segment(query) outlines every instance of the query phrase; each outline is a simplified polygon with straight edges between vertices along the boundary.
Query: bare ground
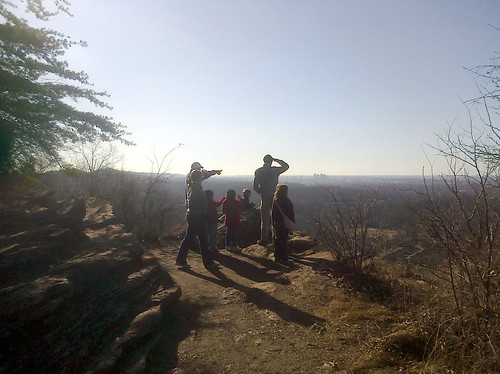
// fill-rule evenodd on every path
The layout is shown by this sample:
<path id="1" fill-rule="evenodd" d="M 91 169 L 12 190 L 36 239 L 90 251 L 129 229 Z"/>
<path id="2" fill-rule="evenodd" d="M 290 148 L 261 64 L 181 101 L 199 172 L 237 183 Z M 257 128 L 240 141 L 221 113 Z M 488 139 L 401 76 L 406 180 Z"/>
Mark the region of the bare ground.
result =
<path id="1" fill-rule="evenodd" d="M 272 260 L 272 249 L 256 245 L 245 248 L 241 254 L 235 254 L 222 250 L 216 257 L 222 267 L 210 272 L 203 267 L 199 254 L 190 251 L 188 258 L 190 269 L 180 270 L 174 264 L 178 246 L 174 243 L 166 248 L 154 250 L 153 253 L 181 287 L 183 294 L 156 347 L 148 358 L 147 372 L 154 373 L 341 373 L 368 373 L 423 372 L 416 369 L 420 364 L 395 355 L 383 348 L 384 337 L 401 326 L 393 312 L 379 303 L 370 301 L 362 294 L 354 294 L 343 287 L 340 281 L 321 270 L 329 267 L 329 253 L 309 251 L 296 258 L 295 265 L 289 268 L 277 265 Z"/>

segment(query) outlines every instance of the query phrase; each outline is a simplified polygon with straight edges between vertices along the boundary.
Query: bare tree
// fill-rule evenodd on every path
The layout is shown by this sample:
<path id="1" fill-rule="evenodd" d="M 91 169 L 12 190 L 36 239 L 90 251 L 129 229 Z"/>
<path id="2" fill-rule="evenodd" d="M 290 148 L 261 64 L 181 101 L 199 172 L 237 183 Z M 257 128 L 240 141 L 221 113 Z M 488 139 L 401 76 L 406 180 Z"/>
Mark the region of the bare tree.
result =
<path id="1" fill-rule="evenodd" d="M 431 147 L 446 160 L 448 172 L 438 176 L 424 177 L 424 190 L 418 193 L 420 198 L 418 209 L 414 205 L 414 210 L 427 237 L 436 252 L 441 255 L 442 262 L 435 266 L 429 268 L 432 274 L 444 283 L 443 296 L 450 294 L 453 300 L 456 318 L 446 317 L 446 321 L 436 327 L 433 343 L 429 348 L 431 352 L 446 351 L 454 357 L 470 357 L 470 361 L 481 367 L 480 361 L 491 364 L 492 358 L 497 357 L 496 349 L 498 340 L 500 290 L 498 277 L 500 241 L 500 204 L 499 171 L 500 166 L 498 129 L 494 127 L 485 104 L 485 111 L 477 117 L 469 109 L 469 127 L 457 131 L 452 125 L 444 135 L 438 136 L 438 144 Z M 481 127 L 475 128 L 473 117 L 479 119 Z"/>
<path id="2" fill-rule="evenodd" d="M 105 177 L 103 172 L 107 169 L 112 168 L 122 159 L 115 144 L 111 142 L 104 142 L 98 139 L 91 141 L 82 141 L 75 144 L 65 152 L 66 158 L 75 168 L 84 172 L 83 179 L 89 194 L 94 195 L 99 194 L 99 187 Z"/>
<path id="3" fill-rule="evenodd" d="M 369 192 L 367 196 L 360 196 L 357 200 L 341 198 L 339 192 L 335 190 L 328 190 L 330 201 L 322 210 L 317 221 L 319 233 L 322 241 L 327 247 L 331 253 L 334 259 L 350 269 L 363 270 L 368 260 L 372 258 L 380 246 L 381 242 L 380 230 L 373 227 L 374 223 L 374 212 L 379 200 L 379 190 Z"/>
<path id="4" fill-rule="evenodd" d="M 169 214 L 172 210 L 172 204 L 169 200 L 168 190 L 166 184 L 169 176 L 168 172 L 170 164 L 170 155 L 183 144 L 179 144 L 159 158 L 154 152 L 149 159 L 151 165 L 151 169 L 146 182 L 140 195 L 141 207 L 140 205 L 141 216 L 140 220 L 136 223 L 137 233 L 138 237 L 144 240 L 153 241 L 157 241 L 164 232 L 167 219 Z"/>

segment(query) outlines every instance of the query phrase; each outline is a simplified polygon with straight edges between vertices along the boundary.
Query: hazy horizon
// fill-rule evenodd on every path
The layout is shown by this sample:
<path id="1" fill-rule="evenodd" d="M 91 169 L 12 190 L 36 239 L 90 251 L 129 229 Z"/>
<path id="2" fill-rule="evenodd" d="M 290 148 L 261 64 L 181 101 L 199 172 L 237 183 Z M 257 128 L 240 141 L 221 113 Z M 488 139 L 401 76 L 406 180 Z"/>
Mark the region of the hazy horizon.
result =
<path id="1" fill-rule="evenodd" d="M 134 171 L 150 170 L 152 161 L 168 154 L 169 170 L 181 174 L 196 160 L 209 169 L 223 169 L 227 175 L 249 175 L 262 164 L 262 157 L 267 153 L 290 163 L 289 175 L 419 175 L 424 166 L 441 173 L 446 165 L 425 144 L 436 144 L 436 134 L 443 134 L 451 124 L 467 126 L 469 118 L 463 101 L 479 96 L 476 78 L 467 68 L 490 63 L 497 49 L 500 32 L 495 28 L 500 18 L 500 2 L 491 0 L 476 2 L 461 0 L 451 2 L 382 0 L 374 2 L 313 0 L 307 2 L 292 0 L 262 1 L 158 1 L 74 0 L 69 8 L 74 17 L 60 15 L 40 25 L 88 42 L 88 48 L 71 47 L 65 57 L 71 69 L 88 73 L 95 90 L 109 92 L 110 116 L 127 127 L 135 147 L 122 148 L 124 169 Z"/>

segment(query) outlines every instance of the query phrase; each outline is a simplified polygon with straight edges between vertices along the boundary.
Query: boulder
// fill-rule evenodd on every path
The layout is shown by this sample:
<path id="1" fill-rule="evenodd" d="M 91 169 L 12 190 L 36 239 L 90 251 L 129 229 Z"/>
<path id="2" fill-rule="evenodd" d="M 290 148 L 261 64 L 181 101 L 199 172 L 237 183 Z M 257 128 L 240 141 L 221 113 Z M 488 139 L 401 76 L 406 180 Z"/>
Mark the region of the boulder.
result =
<path id="1" fill-rule="evenodd" d="M 51 192 L 41 191 L 0 201 L 0 229 L 0 322 L 2 329 L 0 336 L 0 350 L 1 372 L 94 372 L 99 370 L 111 372 L 128 371 L 126 358 L 130 355 L 140 358 L 133 363 L 133 371 L 144 371 L 145 358 L 159 330 L 159 323 L 168 316 L 181 294 L 181 290 L 162 266 L 151 256 L 144 262 L 144 250 L 136 238 L 114 219 L 111 206 L 105 201 L 79 198 L 55 201 Z"/>

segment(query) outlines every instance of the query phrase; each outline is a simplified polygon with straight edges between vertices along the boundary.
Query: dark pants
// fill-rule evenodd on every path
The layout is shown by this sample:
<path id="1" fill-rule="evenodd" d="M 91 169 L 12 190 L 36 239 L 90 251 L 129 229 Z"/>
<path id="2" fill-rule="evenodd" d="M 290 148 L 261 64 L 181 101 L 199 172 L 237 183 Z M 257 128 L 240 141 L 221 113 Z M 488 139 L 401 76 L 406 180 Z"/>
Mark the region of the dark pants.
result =
<path id="1" fill-rule="evenodd" d="M 275 228 L 275 232 L 274 243 L 275 250 L 274 254 L 275 260 L 288 260 L 288 253 L 287 244 L 289 232 L 286 228 L 282 227 L 278 227 L 280 228 Z"/>
<path id="2" fill-rule="evenodd" d="M 230 225 L 232 226 L 226 226 L 226 230 L 225 243 L 226 247 L 236 247 L 238 244 L 238 226 Z"/>
<path id="3" fill-rule="evenodd" d="M 208 240 L 208 230 L 206 216 L 202 215 L 188 214 L 187 219 L 187 225 L 186 234 L 183 240 L 182 240 L 176 261 L 178 263 L 186 263 L 189 246 L 197 237 L 200 244 L 200 251 L 203 263 L 205 267 L 209 266 L 214 263 L 209 251 Z"/>

